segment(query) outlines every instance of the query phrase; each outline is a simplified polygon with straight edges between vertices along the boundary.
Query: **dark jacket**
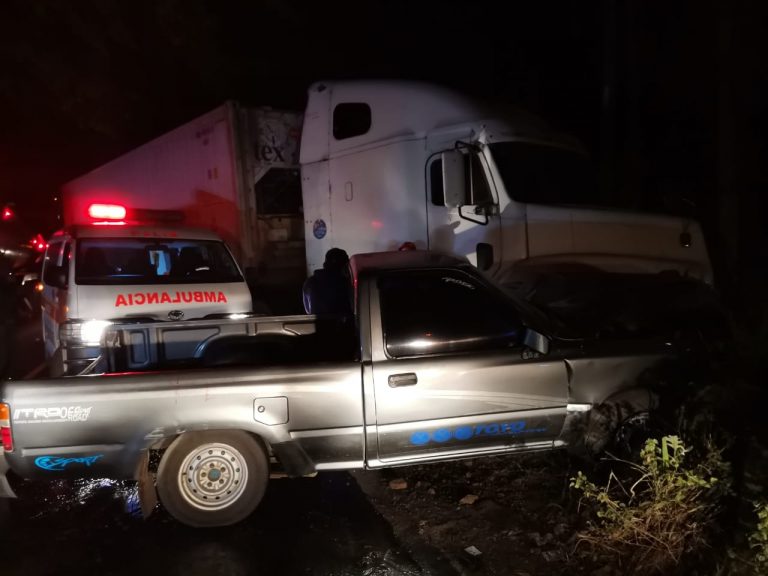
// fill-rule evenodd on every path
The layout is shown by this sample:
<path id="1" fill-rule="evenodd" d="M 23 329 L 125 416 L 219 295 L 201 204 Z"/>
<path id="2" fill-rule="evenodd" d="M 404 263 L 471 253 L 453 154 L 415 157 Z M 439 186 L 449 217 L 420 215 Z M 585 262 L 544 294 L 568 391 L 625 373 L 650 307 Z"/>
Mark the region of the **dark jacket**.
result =
<path id="1" fill-rule="evenodd" d="M 349 279 L 341 270 L 333 269 L 320 269 L 315 271 L 313 275 L 305 281 L 303 288 L 303 297 L 305 310 L 309 314 L 334 314 L 347 316 L 352 314 L 351 295 L 351 289 Z"/>

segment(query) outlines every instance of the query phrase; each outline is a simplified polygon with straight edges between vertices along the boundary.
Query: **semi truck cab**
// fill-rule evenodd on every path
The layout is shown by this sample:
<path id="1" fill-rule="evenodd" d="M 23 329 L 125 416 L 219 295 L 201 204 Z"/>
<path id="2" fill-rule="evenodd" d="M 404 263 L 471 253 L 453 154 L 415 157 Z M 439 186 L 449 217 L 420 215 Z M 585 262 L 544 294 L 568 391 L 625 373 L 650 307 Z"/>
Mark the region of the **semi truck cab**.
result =
<path id="1" fill-rule="evenodd" d="M 420 248 L 464 257 L 497 281 L 537 267 L 567 262 L 621 274 L 653 274 L 670 271 L 712 283 L 711 264 L 700 225 L 691 219 L 606 207 L 586 151 L 574 138 L 557 132 L 541 120 L 516 109 L 497 110 L 446 89 L 417 82 L 349 81 L 316 83 L 310 87 L 303 125 L 300 156 L 308 272 L 321 266 L 327 249 L 340 246 L 350 254 L 393 250 L 407 241 Z"/>
<path id="2" fill-rule="evenodd" d="M 99 346 L 106 327 L 116 321 L 132 320 L 138 322 L 174 321 L 247 313 L 252 309 L 251 295 L 241 271 L 226 244 L 215 234 L 206 230 L 126 220 L 126 209 L 120 206 L 91 205 L 88 212 L 94 219 L 93 224 L 71 226 L 56 232 L 48 242 L 42 270 L 42 319 L 45 353 L 51 376 L 81 372 L 97 355 L 93 349 Z"/>

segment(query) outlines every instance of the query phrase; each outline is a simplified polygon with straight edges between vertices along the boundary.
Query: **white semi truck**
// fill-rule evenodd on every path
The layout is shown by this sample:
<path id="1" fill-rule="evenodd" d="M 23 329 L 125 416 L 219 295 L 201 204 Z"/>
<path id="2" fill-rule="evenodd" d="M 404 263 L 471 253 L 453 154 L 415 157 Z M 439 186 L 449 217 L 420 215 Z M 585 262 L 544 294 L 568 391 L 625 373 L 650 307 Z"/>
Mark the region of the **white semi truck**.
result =
<path id="1" fill-rule="evenodd" d="M 495 111 L 449 90 L 421 83 L 397 81 L 316 82 L 309 89 L 305 114 L 246 107 L 230 102 L 64 185 L 63 212 L 65 224 L 80 224 L 92 202 L 104 202 L 136 207 L 183 211 L 186 225 L 210 228 L 229 244 L 251 283 L 286 285 L 299 282 L 311 271 L 322 266 L 325 251 L 337 246 L 352 254 L 396 249 L 408 241 L 416 247 L 465 257 L 492 277 L 507 276 L 522 265 L 576 262 L 612 272 L 653 273 L 670 270 L 710 282 L 711 268 L 700 225 L 689 219 L 595 207 L 595 189 L 584 149 L 573 139 L 550 130 L 543 122 L 512 110 Z"/>

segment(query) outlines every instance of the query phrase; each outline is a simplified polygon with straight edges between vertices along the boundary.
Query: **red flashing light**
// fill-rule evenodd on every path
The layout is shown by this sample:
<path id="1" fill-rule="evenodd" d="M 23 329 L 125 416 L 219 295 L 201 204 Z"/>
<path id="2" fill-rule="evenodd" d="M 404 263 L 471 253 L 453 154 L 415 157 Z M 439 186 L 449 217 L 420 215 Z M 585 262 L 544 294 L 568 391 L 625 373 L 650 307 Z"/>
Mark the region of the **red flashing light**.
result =
<path id="1" fill-rule="evenodd" d="M 42 253 L 48 246 L 44 238 L 41 234 L 37 234 L 36 236 L 31 239 L 30 244 L 33 248 Z"/>
<path id="2" fill-rule="evenodd" d="M 122 205 L 104 204 L 91 204 L 88 208 L 88 216 L 93 219 L 100 220 L 106 220 L 113 221 L 125 219 L 127 212 L 126 208 Z"/>
<path id="3" fill-rule="evenodd" d="M 14 212 L 10 207 L 7 206 L 3 208 L 2 213 L 2 220 L 6 221 L 10 220 L 15 217 L 15 213 Z"/>

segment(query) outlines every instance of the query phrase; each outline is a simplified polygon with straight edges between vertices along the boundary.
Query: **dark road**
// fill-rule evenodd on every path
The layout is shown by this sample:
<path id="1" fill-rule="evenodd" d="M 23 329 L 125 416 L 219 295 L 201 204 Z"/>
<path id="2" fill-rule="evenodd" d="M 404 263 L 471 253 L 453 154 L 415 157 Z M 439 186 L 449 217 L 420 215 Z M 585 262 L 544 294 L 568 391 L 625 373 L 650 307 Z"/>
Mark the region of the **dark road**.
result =
<path id="1" fill-rule="evenodd" d="M 148 574 L 226 576 L 284 574 L 397 576 L 435 574 L 419 568 L 395 540 L 387 522 L 376 513 L 353 479 L 345 473 L 327 473 L 314 478 L 272 481 L 263 503 L 247 521 L 231 527 L 205 530 L 185 527 L 172 519 L 159 506 L 146 522 L 139 513 L 135 484 L 102 480 L 19 485 L 20 500 L 1 502 L 0 527 L 3 535 L 0 553 L 4 559 L 3 576 L 39 576 L 52 574 L 109 575 Z"/>
<path id="2" fill-rule="evenodd" d="M 40 317 L 32 319 L 18 319 L 12 331 L 15 337 L 10 344 L 10 356 L 8 378 L 21 379 L 27 377 L 38 377 L 45 376 L 43 364 L 44 360 L 44 349 L 41 336 L 42 328 Z"/>

